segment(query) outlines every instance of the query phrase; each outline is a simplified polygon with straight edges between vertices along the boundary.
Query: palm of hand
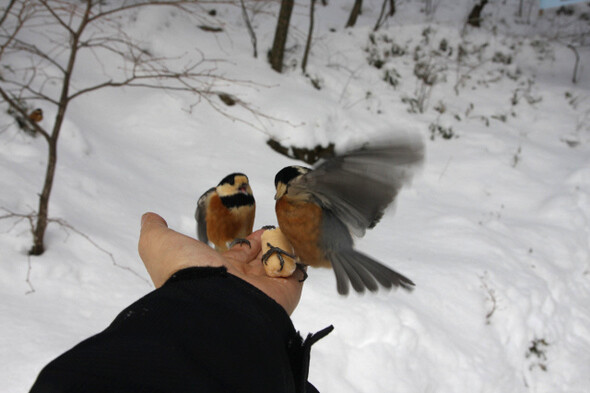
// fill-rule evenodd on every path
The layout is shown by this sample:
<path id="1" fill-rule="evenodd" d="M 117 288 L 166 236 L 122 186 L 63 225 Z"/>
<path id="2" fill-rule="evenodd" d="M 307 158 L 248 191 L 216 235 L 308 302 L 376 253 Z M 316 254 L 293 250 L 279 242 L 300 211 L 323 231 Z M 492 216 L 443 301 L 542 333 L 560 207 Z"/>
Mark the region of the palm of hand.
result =
<path id="1" fill-rule="evenodd" d="M 164 284 L 169 277 L 177 271 L 184 268 L 200 266 L 225 266 L 229 273 L 242 279 L 258 288 L 282 306 L 289 315 L 294 311 L 300 299 L 303 285 L 301 281 L 302 272 L 298 271 L 292 276 L 288 278 L 274 278 L 266 275 L 261 260 L 262 254 L 260 238 L 264 230 L 259 230 L 246 237 L 250 242 L 251 248 L 246 245 L 238 245 L 221 254 L 202 242 L 169 229 L 165 220 L 156 214 L 147 212 L 142 218 L 142 225 L 138 247 L 139 253 L 154 284 L 157 288 Z"/>

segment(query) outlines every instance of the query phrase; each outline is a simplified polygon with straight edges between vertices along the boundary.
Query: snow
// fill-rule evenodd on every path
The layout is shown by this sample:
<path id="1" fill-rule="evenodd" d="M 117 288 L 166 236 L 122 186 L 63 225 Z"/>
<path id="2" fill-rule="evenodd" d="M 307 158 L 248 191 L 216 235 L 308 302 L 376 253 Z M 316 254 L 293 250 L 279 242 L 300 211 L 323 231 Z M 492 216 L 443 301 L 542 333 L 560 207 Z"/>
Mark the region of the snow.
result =
<path id="1" fill-rule="evenodd" d="M 339 297 L 331 270 L 312 270 L 293 318 L 296 328 L 306 335 L 333 323 L 336 330 L 313 347 L 309 380 L 323 392 L 590 392 L 590 70 L 582 68 L 577 85 L 572 84 L 573 52 L 542 34 L 554 28 L 555 10 L 546 10 L 544 19 L 531 12 L 531 23 L 513 23 L 517 1 L 507 7 L 493 1 L 486 9 L 489 19 L 480 31 L 462 28 L 469 2 L 439 3 L 432 17 L 420 12 L 421 2 L 399 2 L 396 16 L 375 34 L 377 54 L 397 43 L 407 54 L 387 57 L 382 70 L 369 65 L 371 30 L 379 13 L 381 1 L 368 1 L 355 29 L 343 29 L 352 2 L 317 5 L 315 36 L 308 67 L 309 76 L 321 82 L 318 91 L 294 64 L 300 63 L 307 32 L 307 3 L 297 2 L 288 44 L 287 69 L 282 75 L 271 70 L 265 59 L 274 31 L 276 4 L 263 7 L 251 20 L 257 33 L 259 57 L 255 60 L 239 7 L 217 7 L 217 16 L 204 18 L 224 26 L 221 34 L 206 33 L 178 12 L 147 9 L 126 21 L 127 32 L 138 35 L 157 53 L 214 59 L 215 72 L 227 78 L 212 90 L 228 92 L 256 110 L 226 106 L 212 98 L 227 117 L 204 101 L 194 107 L 195 98 L 157 90 L 108 88 L 73 100 L 60 136 L 57 174 L 49 214 L 68 225 L 50 224 L 46 237 L 47 251 L 40 257 L 26 256 L 32 240 L 27 219 L 0 219 L 0 338 L 3 392 L 26 392 L 44 364 L 87 337 L 102 330 L 127 305 L 154 289 L 136 251 L 141 213 L 152 210 L 162 215 L 173 229 L 194 236 L 194 211 L 198 196 L 229 173 L 239 170 L 249 175 L 257 202 L 256 227 L 275 223 L 273 175 L 284 166 L 298 163 L 265 146 L 270 135 L 286 145 L 307 147 L 334 142 L 338 152 L 394 131 L 422 134 L 428 155 L 424 167 L 375 229 L 357 242 L 357 248 L 410 277 L 417 285 L 412 293 L 397 291 Z M 13 125 L 0 131 L 0 208 L 23 215 L 35 211 L 45 169 L 46 145 L 42 138 L 27 137 Z M 488 42 L 480 61 L 475 53 L 459 67 L 455 53 L 432 55 L 429 60 L 443 68 L 423 113 L 410 113 L 406 98 L 415 98 L 419 83 L 413 73 L 415 48 L 420 44 L 425 54 L 438 47 L 444 37 L 455 52 L 460 42 L 471 49 Z M 83 57 L 77 83 L 82 87 L 100 79 L 102 67 L 87 67 L 97 60 Z M 383 71 L 394 68 L 400 76 L 396 88 L 383 81 Z M 43 127 L 51 127 L 55 109 L 45 105 Z M 431 131 L 432 124 L 452 129 L 453 139 Z M 510 65 L 490 60 L 497 51 L 512 57 Z M 580 48 L 581 65 L 590 64 L 588 48 Z M 469 76 L 455 93 L 455 84 L 467 72 Z M 427 44 L 422 34 L 428 26 L 432 30 Z M 578 4 L 577 12 L 589 12 L 587 4 Z"/>

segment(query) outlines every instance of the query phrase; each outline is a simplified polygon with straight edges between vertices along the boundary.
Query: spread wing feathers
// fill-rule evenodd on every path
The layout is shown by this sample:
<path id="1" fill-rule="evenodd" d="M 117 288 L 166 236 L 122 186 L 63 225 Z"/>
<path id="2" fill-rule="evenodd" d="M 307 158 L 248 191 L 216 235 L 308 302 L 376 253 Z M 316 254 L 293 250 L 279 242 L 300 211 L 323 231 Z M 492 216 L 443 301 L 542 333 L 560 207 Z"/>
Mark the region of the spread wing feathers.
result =
<path id="1" fill-rule="evenodd" d="M 409 290 L 414 284 L 411 280 L 368 256 L 354 250 L 352 237 L 344 223 L 331 211 L 325 211 L 322 218 L 321 236 L 319 240 L 321 248 L 325 251 L 325 258 L 330 261 L 336 277 L 338 293 L 345 295 L 349 292 L 349 282 L 355 291 L 364 292 L 365 288 L 373 292 L 378 290 L 378 284 L 386 288 L 401 286 Z"/>
<path id="2" fill-rule="evenodd" d="M 421 138 L 408 136 L 372 147 L 355 150 L 340 156 L 328 160 L 320 164 L 312 171 L 294 181 L 290 186 L 290 191 L 296 193 L 310 193 L 316 197 L 320 203 L 335 213 L 346 225 L 351 233 L 357 236 L 363 236 L 366 229 L 374 227 L 381 218 L 386 207 L 392 203 L 403 185 L 409 182 L 413 174 L 423 161 L 424 147 Z"/>
<path id="3" fill-rule="evenodd" d="M 355 291 L 363 293 L 365 288 L 372 292 L 378 291 L 377 282 L 386 288 L 397 287 L 402 287 L 410 291 L 415 284 L 410 279 L 374 260 L 368 256 L 352 249 L 343 249 L 332 252 L 328 255 L 328 259 L 332 262 L 332 266 L 336 276 L 338 294 L 347 295 L 349 291 L 349 281 Z"/>
<path id="4" fill-rule="evenodd" d="M 206 216 L 207 207 L 209 203 L 210 198 L 215 192 L 215 186 L 204 193 L 199 199 L 197 204 L 197 208 L 195 212 L 195 218 L 197 222 L 197 238 L 204 243 L 208 243 L 207 229 Z"/>

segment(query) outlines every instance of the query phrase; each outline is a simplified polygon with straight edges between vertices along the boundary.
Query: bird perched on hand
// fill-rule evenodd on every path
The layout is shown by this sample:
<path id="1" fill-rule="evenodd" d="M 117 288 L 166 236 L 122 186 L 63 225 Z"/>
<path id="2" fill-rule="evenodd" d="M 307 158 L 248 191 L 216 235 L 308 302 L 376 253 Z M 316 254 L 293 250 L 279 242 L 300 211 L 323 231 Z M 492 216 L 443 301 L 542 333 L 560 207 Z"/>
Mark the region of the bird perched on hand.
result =
<path id="1" fill-rule="evenodd" d="M 336 277 L 338 293 L 345 295 L 349 292 L 349 281 L 356 292 L 364 292 L 365 288 L 375 292 L 379 284 L 387 288 L 400 286 L 409 290 L 415 284 L 409 279 L 368 256 L 353 249 L 353 235 L 363 236 L 366 230 L 375 226 L 382 216 L 386 207 L 392 203 L 403 185 L 409 181 L 415 169 L 423 162 L 424 148 L 419 137 L 405 137 L 397 140 L 383 143 L 378 146 L 358 149 L 325 161 L 312 169 L 299 166 L 288 166 L 278 172 L 275 178 L 276 196 L 276 213 L 279 227 L 292 245 L 295 254 L 303 264 L 318 267 L 332 267 Z"/>
<path id="2" fill-rule="evenodd" d="M 237 243 L 250 243 L 245 239 L 252 231 L 255 215 L 255 202 L 248 178 L 244 173 L 232 173 L 221 180 L 217 186 L 210 189 L 199 198 L 195 215 L 197 222 L 197 236 L 200 241 L 207 243 L 211 241 L 218 251 L 222 252 L 227 250 Z"/>
<path id="3" fill-rule="evenodd" d="M 41 108 L 38 108 L 34 110 L 29 114 L 29 119 L 34 122 L 37 123 L 43 120 L 43 112 Z"/>

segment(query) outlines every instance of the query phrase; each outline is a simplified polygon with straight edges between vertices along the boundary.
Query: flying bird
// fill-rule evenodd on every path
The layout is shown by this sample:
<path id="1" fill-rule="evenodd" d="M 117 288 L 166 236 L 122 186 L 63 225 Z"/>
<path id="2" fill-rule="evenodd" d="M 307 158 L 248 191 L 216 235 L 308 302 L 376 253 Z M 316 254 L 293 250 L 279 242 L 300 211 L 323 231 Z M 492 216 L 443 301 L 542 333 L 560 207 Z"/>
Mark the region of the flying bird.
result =
<path id="1" fill-rule="evenodd" d="M 247 176 L 242 173 L 232 173 L 221 180 L 217 186 L 209 189 L 199 198 L 195 215 L 197 223 L 197 236 L 199 240 L 205 243 L 211 242 L 219 252 L 225 251 L 238 243 L 250 244 L 245 238 L 252 232 L 255 215 L 255 200 Z"/>
<path id="2" fill-rule="evenodd" d="M 386 288 L 397 287 L 412 289 L 414 283 L 408 278 L 353 248 L 353 235 L 359 237 L 364 236 L 366 230 L 372 228 L 379 222 L 385 210 L 395 199 L 403 185 L 408 183 L 416 169 L 423 162 L 424 148 L 421 138 L 408 136 L 380 143 L 376 146 L 357 149 L 325 161 L 311 169 L 300 166 L 287 166 L 277 173 L 275 178 L 276 202 L 275 208 L 279 227 L 292 246 L 295 254 L 303 264 L 315 267 L 332 267 L 335 274 L 338 292 L 343 295 L 349 294 L 349 282 L 355 291 L 362 292 L 366 289 L 377 292 L 380 285 Z"/>

